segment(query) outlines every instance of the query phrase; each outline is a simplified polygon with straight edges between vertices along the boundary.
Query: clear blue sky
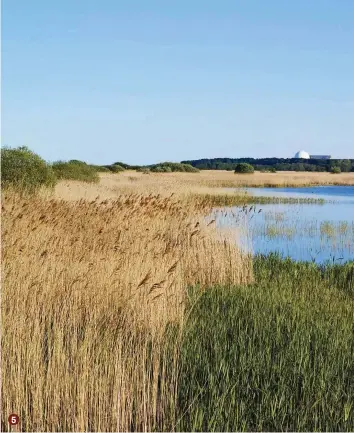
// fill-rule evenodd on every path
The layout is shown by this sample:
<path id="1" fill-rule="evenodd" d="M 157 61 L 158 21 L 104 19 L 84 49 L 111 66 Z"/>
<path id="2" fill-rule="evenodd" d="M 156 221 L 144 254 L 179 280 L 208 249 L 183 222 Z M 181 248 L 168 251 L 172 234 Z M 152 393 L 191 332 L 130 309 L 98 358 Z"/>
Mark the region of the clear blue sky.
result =
<path id="1" fill-rule="evenodd" d="M 12 146 L 27 145 L 48 160 L 80 159 L 93 163 L 110 163 L 118 160 L 139 164 L 209 157 L 291 157 L 297 150 L 304 149 L 313 154 L 331 154 L 337 158 L 354 157 L 354 0 L 147 0 L 2 0 L 2 144 Z"/>

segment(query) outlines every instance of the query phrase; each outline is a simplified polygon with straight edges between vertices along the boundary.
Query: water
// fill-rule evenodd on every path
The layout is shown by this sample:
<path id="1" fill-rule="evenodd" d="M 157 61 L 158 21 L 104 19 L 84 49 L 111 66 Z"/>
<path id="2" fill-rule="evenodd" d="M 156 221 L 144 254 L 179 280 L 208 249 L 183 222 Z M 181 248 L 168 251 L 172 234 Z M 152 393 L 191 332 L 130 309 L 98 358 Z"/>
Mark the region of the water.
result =
<path id="1" fill-rule="evenodd" d="M 324 204 L 264 204 L 253 207 L 251 211 L 246 212 L 237 207 L 229 209 L 226 213 L 214 215 L 218 227 L 242 226 L 241 222 L 246 223 L 247 231 L 241 233 L 241 242 L 244 248 L 250 248 L 255 253 L 261 253 L 278 252 L 295 260 L 308 261 L 319 263 L 331 262 L 340 263 L 354 259 L 354 186 L 324 186 L 320 187 L 292 188 L 248 188 L 247 192 L 252 195 L 261 196 L 325 199 Z"/>

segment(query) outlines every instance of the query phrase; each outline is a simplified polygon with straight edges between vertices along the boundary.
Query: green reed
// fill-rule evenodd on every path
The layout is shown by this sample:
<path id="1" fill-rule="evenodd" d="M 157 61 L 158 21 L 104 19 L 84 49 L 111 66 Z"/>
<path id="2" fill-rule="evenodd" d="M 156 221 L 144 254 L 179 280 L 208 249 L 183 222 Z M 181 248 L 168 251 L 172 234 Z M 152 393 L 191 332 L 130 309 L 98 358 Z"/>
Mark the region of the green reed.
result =
<path id="1" fill-rule="evenodd" d="M 201 293 L 197 288 L 190 291 L 190 313 L 184 329 L 180 357 L 177 413 L 175 429 L 187 431 L 308 431 L 354 431 L 354 339 L 353 334 L 354 312 L 354 264 L 317 266 L 311 263 L 297 263 L 273 254 L 269 256 L 257 256 L 254 261 L 256 284 L 239 287 L 214 287 Z"/>

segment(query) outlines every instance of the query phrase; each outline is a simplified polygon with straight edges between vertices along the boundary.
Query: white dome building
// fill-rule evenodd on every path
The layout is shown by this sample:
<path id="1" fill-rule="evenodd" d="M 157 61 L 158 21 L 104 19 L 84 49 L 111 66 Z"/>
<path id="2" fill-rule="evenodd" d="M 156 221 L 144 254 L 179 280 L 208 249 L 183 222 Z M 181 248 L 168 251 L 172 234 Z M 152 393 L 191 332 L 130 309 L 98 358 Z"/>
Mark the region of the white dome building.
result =
<path id="1" fill-rule="evenodd" d="M 306 151 L 302 150 L 298 152 L 297 152 L 294 157 L 294 158 L 303 159 L 310 159 L 310 155 Z"/>

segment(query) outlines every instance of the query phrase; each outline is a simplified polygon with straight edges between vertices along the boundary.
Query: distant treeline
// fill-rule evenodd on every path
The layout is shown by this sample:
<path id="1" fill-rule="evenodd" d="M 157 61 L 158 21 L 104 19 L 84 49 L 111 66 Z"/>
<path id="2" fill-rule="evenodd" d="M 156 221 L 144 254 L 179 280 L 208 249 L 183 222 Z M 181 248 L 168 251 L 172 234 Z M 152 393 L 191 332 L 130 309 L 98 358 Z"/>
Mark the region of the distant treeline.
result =
<path id="1" fill-rule="evenodd" d="M 252 173 L 256 170 L 269 172 L 284 171 L 303 171 L 339 173 L 344 172 L 354 172 L 354 159 L 335 159 L 327 160 L 311 159 L 307 160 L 297 159 L 263 158 L 265 159 L 243 158 L 234 159 L 230 158 L 219 158 L 184 161 L 180 163 L 170 162 L 162 162 L 155 164 L 143 166 L 137 165 L 130 165 L 120 161 L 107 165 L 89 164 L 83 161 L 76 160 L 48 162 L 25 146 L 15 148 L 1 147 L 1 184 L 2 188 L 13 187 L 22 190 L 35 191 L 43 187 L 54 187 L 58 180 L 73 180 L 87 182 L 100 182 L 99 172 L 110 172 L 118 174 L 126 170 L 135 170 L 145 174 L 154 173 L 165 173 L 178 172 L 197 173 L 201 170 L 227 170 L 239 173 Z"/>
<path id="2" fill-rule="evenodd" d="M 114 170 L 113 168 L 118 166 L 124 169 L 135 170 L 142 172 L 154 172 L 158 173 L 169 172 L 199 172 L 199 170 L 189 164 L 182 163 L 168 162 L 164 162 L 145 166 L 131 165 L 121 162 L 112 163 L 114 164 L 103 166 L 113 172 Z"/>
<path id="3" fill-rule="evenodd" d="M 328 160 L 310 159 L 308 160 L 292 158 L 287 159 L 283 158 L 263 158 L 259 159 L 251 158 L 215 158 L 211 159 L 203 159 L 182 161 L 182 163 L 191 165 L 200 170 L 225 170 L 234 171 L 236 164 L 245 162 L 253 166 L 255 170 L 264 171 L 274 170 L 279 171 L 300 171 L 323 172 L 331 172 L 335 167 L 339 168 L 341 172 L 347 172 L 354 171 L 354 159 L 332 159 Z"/>

